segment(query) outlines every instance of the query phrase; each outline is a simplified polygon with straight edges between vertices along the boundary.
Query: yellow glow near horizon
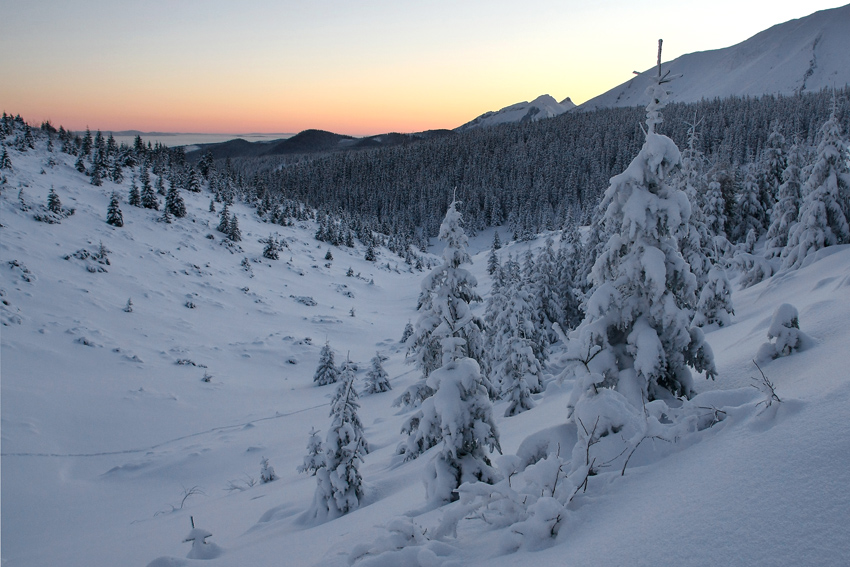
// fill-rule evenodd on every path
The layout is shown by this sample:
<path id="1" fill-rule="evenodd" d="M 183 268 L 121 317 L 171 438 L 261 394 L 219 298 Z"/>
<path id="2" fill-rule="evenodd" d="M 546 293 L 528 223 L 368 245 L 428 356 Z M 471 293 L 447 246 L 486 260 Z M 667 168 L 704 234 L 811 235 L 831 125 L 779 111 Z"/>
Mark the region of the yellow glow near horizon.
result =
<path id="1" fill-rule="evenodd" d="M 647 2 L 602 0 L 592 4 L 547 0 L 519 3 L 502 1 L 478 2 L 367 0 L 358 4 L 334 0 L 305 2 L 258 0 L 245 7 L 221 0 L 141 3 L 104 0 L 17 2 L 0 0 L 0 110 L 21 115 L 34 124 L 46 119 L 71 129 L 127 130 L 218 133 L 291 132 L 315 128 L 356 135 L 456 127 L 482 113 L 547 93 L 560 100 L 568 96 L 578 104 L 619 84 L 654 64 L 656 38 L 665 38 L 665 61 L 693 51 L 727 47 L 775 24 L 838 4 L 826 1 L 804 7 L 793 1 L 741 2 L 719 0 L 710 6 L 670 0 Z"/>

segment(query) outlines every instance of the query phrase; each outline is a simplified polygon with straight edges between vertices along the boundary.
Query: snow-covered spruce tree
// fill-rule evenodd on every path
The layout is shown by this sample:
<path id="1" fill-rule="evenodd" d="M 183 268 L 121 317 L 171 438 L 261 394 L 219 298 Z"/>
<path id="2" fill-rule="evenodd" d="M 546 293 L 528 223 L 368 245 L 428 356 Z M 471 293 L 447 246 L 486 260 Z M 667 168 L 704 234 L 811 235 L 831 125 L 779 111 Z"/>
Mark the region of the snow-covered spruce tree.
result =
<path id="1" fill-rule="evenodd" d="M 317 486 L 312 506 L 307 516 L 322 521 L 336 518 L 358 508 L 363 496 L 362 478 L 358 468 L 368 450 L 360 420 L 356 412 L 359 407 L 354 382 L 355 375 L 351 363 L 345 362 L 339 384 L 331 404 L 332 423 L 324 444 L 323 463 L 316 472 Z"/>
<path id="2" fill-rule="evenodd" d="M 530 293 L 529 301 L 536 312 L 535 318 L 537 323 L 540 343 L 537 347 L 539 352 L 538 358 L 541 362 L 545 362 L 548 346 L 558 338 L 552 328 L 553 323 L 564 324 L 563 317 L 563 309 L 560 303 L 557 258 L 553 247 L 555 242 L 549 237 L 534 262 L 528 289 Z"/>
<path id="3" fill-rule="evenodd" d="M 335 365 L 334 360 L 334 353 L 327 341 L 320 352 L 320 358 L 319 363 L 314 375 L 314 383 L 318 386 L 323 386 L 337 382 L 339 375 L 339 371 Z"/>
<path id="4" fill-rule="evenodd" d="M 497 254 L 495 248 L 491 248 L 490 254 L 488 256 L 487 271 L 489 275 L 493 276 L 499 268 L 499 259 Z"/>
<path id="5" fill-rule="evenodd" d="M 268 238 L 260 241 L 265 244 L 265 246 L 262 254 L 264 258 L 272 260 L 279 260 L 279 248 L 278 243 L 275 237 L 270 234 Z"/>
<path id="6" fill-rule="evenodd" d="M 410 436 L 408 446 L 421 449 L 433 439 L 441 443 L 440 450 L 428 464 L 425 473 L 426 498 L 431 502 L 439 503 L 457 500 L 459 495 L 454 490 L 466 482 L 482 482 L 493 484 L 499 480 L 498 474 L 492 466 L 487 452 L 500 451 L 499 437 L 492 413 L 492 405 L 477 362 L 466 355 L 465 338 L 450 336 L 442 339 L 443 355 L 443 365 L 429 375 L 427 383 L 434 391 L 434 395 L 424 401 L 420 413 L 418 428 Z"/>
<path id="7" fill-rule="evenodd" d="M 269 463 L 268 458 L 262 456 L 260 463 L 261 463 L 260 482 L 263 483 L 268 483 L 277 480 L 277 476 L 273 467 Z"/>
<path id="8" fill-rule="evenodd" d="M 422 378 L 408 389 L 396 400 L 394 404 L 415 407 L 433 393 L 425 383 L 430 373 L 442 364 L 441 339 L 455 333 L 466 341 L 463 348 L 466 354 L 481 364 L 484 359 L 484 321 L 471 312 L 469 303 L 482 301 L 476 290 L 478 280 L 461 265 L 473 263 L 466 250 L 467 238 L 462 226 L 462 216 L 456 209 L 457 203 L 452 201 L 440 229 L 439 238 L 446 243 L 443 253 L 443 263 L 424 278 L 418 304 L 419 316 L 414 327 L 414 332 L 408 341 L 409 347 L 408 358 L 422 373 Z"/>
<path id="9" fill-rule="evenodd" d="M 113 192 L 111 195 L 110 201 L 107 212 L 107 218 L 106 222 L 111 225 L 117 227 L 123 227 L 123 216 L 120 208 L 119 199 L 117 193 Z"/>
<path id="10" fill-rule="evenodd" d="M 787 245 L 783 254 L 783 267 L 794 269 L 800 267 L 807 256 L 824 247 L 850 242 L 850 157 L 845 143 L 842 138 L 841 127 L 836 114 L 835 102 L 829 118 L 818 133 L 817 157 L 810 174 L 803 187 L 803 201 L 800 207 L 799 222 L 791 228 Z"/>
<path id="11" fill-rule="evenodd" d="M 407 389 L 394 403 L 415 407 L 431 396 L 435 392 L 434 382 L 429 379 L 432 372 L 446 363 L 443 341 L 449 338 L 458 339 L 456 358 L 467 357 L 474 361 L 479 378 L 488 393 L 493 389 L 488 378 L 481 376 L 480 370 L 485 358 L 484 321 L 472 313 L 469 303 L 482 300 L 476 291 L 477 281 L 462 265 L 472 263 L 466 250 L 467 238 L 461 225 L 461 217 L 453 200 L 448 210 L 440 230 L 440 237 L 446 244 L 443 254 L 444 263 L 435 269 L 424 279 L 419 300 L 419 316 L 412 336 L 409 340 L 410 348 L 409 360 L 413 360 L 424 377 Z M 440 441 L 442 433 L 429 427 L 423 430 L 420 426 L 424 411 L 418 410 L 403 425 L 402 432 L 409 437 L 399 445 L 398 452 L 404 454 L 406 459 L 414 458 Z"/>
<path id="12" fill-rule="evenodd" d="M 141 194 L 138 187 L 136 183 L 136 179 L 134 176 L 131 183 L 131 187 L 128 193 L 128 204 L 131 206 L 138 207 L 142 207 L 141 198 Z"/>
<path id="13" fill-rule="evenodd" d="M 739 221 L 733 233 L 733 237 L 736 242 L 744 242 L 750 231 L 754 231 L 757 237 L 764 233 L 768 225 L 768 216 L 765 206 L 761 200 L 761 189 L 758 184 L 757 173 L 753 163 L 746 171 L 743 182 L 739 188 L 737 205 L 738 217 Z"/>
<path id="14" fill-rule="evenodd" d="M 8 154 L 7 148 L 3 148 L 2 156 L 0 156 L 0 170 L 12 170 L 12 165 L 11 160 Z"/>
<path id="15" fill-rule="evenodd" d="M 730 315 L 734 315 L 734 311 L 731 298 L 731 285 L 723 269 L 719 266 L 713 266 L 708 273 L 706 282 L 700 292 L 692 322 L 692 326 L 701 327 L 715 323 L 721 327 L 730 324 Z"/>
<path id="16" fill-rule="evenodd" d="M 319 431 L 312 427 L 309 436 L 307 447 L 307 454 L 304 456 L 302 464 L 297 467 L 297 472 L 302 473 L 306 473 L 312 476 L 315 475 L 317 470 L 322 467 L 324 463 L 322 442 L 319 436 Z"/>
<path id="17" fill-rule="evenodd" d="M 387 372 L 383 369 L 382 362 L 388 359 L 382 355 L 377 351 L 375 355 L 371 360 L 371 368 L 366 376 L 366 384 L 364 390 L 364 394 L 371 394 L 389 391 L 391 388 Z"/>
<path id="18" fill-rule="evenodd" d="M 238 224 L 238 220 L 235 212 L 231 217 L 228 224 L 227 238 L 233 242 L 238 242 L 242 240 L 241 231 Z"/>
<path id="19" fill-rule="evenodd" d="M 713 378 L 716 373 L 712 353 L 700 329 L 690 325 L 694 313 L 687 307 L 695 303 L 696 280 L 678 249 L 678 237 L 688 228 L 690 208 L 686 195 L 669 184 L 666 177 L 679 166 L 680 153 L 674 142 L 656 131 L 667 96 L 662 81 L 659 44 L 659 70 L 657 82 L 646 90 L 652 101 L 647 107 L 648 130 L 643 147 L 625 171 L 611 179 L 611 185 L 603 196 L 604 226 L 611 235 L 593 267 L 591 276 L 595 287 L 588 301 L 584 321 L 569 335 L 568 353 L 573 362 L 564 373 L 575 378 L 570 404 L 579 435 L 573 457 L 573 469 L 584 464 L 586 450 L 592 436 L 621 428 L 629 412 L 641 412 L 647 401 L 693 395 L 692 368 Z"/>
<path id="20" fill-rule="evenodd" d="M 713 248 L 713 240 L 708 228 L 700 197 L 705 194 L 707 190 L 704 173 L 705 159 L 702 153 L 697 149 L 698 143 L 698 135 L 696 129 L 699 123 L 696 119 L 689 125 L 688 134 L 688 147 L 682 154 L 682 165 L 680 173 L 677 177 L 677 187 L 685 193 L 691 206 L 691 212 L 687 229 L 679 236 L 679 247 L 683 257 L 689 265 L 692 272 L 697 279 L 697 295 L 707 281 L 708 273 L 711 268 L 711 262 L 709 258 Z"/>
<path id="21" fill-rule="evenodd" d="M 580 238 L 577 226 L 573 225 L 570 229 L 566 229 L 558 251 L 557 262 L 559 302 L 563 312 L 561 325 L 566 331 L 575 328 L 583 318 L 581 293 L 576 281 L 581 251 Z"/>
<path id="22" fill-rule="evenodd" d="M 726 226 L 727 222 L 726 207 L 726 202 L 724 198 L 720 181 L 715 177 L 709 182 L 706 195 L 704 201 L 703 212 L 705 216 L 705 223 L 711 235 L 716 236 L 726 237 Z"/>
<path id="23" fill-rule="evenodd" d="M 493 342 L 491 350 L 493 374 L 492 379 L 501 389 L 502 398 L 510 401 L 505 413 L 506 418 L 532 408 L 531 392 L 541 392 L 542 367 L 534 352 L 532 343 L 536 335 L 531 293 L 519 278 L 509 281 L 504 294 L 506 299 L 496 318 L 492 328 Z"/>
<path id="24" fill-rule="evenodd" d="M 771 132 L 765 144 L 759 165 L 758 181 L 761 192 L 761 201 L 768 212 L 772 209 L 778 199 L 779 189 L 783 181 L 784 171 L 787 167 L 787 155 L 786 142 L 778 120 L 774 120 L 771 126 Z"/>
<path id="25" fill-rule="evenodd" d="M 226 202 L 219 215 L 220 221 L 217 227 L 217 230 L 225 234 L 228 234 L 229 230 L 230 217 L 229 208 Z"/>
<path id="26" fill-rule="evenodd" d="M 777 201 L 771 212 L 771 224 L 768 230 L 765 251 L 767 258 L 779 257 L 787 244 L 790 228 L 796 222 L 799 215 L 802 182 L 801 175 L 803 161 L 802 152 L 799 146 L 795 142 L 788 151 L 786 162 L 786 167 L 782 174 L 782 183 L 779 187 Z"/>
<path id="27" fill-rule="evenodd" d="M 780 305 L 774 313 L 767 334 L 768 338 L 774 341 L 762 344 L 758 351 L 756 359 L 763 362 L 780 357 L 789 355 L 801 348 L 805 335 L 800 331 L 798 310 L 792 305 L 786 303 Z"/>
<path id="28" fill-rule="evenodd" d="M 201 180 L 197 169 L 190 167 L 187 175 L 185 181 L 185 188 L 187 191 L 197 193 L 201 191 Z"/>
<path id="29" fill-rule="evenodd" d="M 403 344 L 407 342 L 409 338 L 413 335 L 414 331 L 413 326 L 410 319 L 405 326 L 400 341 Z"/>
<path id="30" fill-rule="evenodd" d="M 177 218 L 182 218 L 186 216 L 187 212 L 184 201 L 178 190 L 177 183 L 172 181 L 166 196 L 165 207 L 168 212 Z"/>
<path id="31" fill-rule="evenodd" d="M 57 214 L 62 214 L 62 205 L 60 200 L 57 194 L 52 186 L 51 187 L 48 194 L 47 203 L 47 207 L 50 212 Z"/>
<path id="32" fill-rule="evenodd" d="M 141 191 L 141 204 L 143 208 L 159 210 L 160 203 L 151 185 L 147 164 L 143 163 L 141 167 L 140 178 L 140 182 L 142 186 Z"/>

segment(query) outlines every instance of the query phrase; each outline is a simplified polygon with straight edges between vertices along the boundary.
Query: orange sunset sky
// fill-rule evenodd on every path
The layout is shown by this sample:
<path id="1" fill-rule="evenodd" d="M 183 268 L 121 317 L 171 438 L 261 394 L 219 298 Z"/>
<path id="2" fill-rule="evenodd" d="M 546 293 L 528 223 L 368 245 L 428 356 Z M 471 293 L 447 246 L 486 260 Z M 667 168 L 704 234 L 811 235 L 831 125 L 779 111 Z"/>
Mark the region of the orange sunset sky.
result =
<path id="1" fill-rule="evenodd" d="M 665 61 L 685 53 L 730 46 L 776 24 L 843 3 L 824 1 L 631 1 L 431 1 L 377 0 L 249 1 L 0 0 L 0 110 L 21 115 L 33 124 L 46 119 L 65 128 L 209 133 L 294 132 L 313 127 L 354 135 L 456 127 L 480 114 L 546 93 L 580 103 L 615 86 L 654 64 L 657 38 L 664 38 Z"/>

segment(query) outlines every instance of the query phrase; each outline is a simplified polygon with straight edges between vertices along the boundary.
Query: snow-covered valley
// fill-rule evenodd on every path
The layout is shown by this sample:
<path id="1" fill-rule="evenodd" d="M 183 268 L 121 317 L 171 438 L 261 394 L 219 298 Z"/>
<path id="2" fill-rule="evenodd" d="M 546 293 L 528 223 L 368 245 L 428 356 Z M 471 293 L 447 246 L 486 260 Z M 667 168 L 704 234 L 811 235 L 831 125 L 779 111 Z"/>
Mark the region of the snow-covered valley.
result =
<path id="1" fill-rule="evenodd" d="M 735 313 L 729 326 L 705 328 L 719 370 L 716 381 L 697 378 L 692 407 L 713 424 L 686 429 L 674 442 L 647 438 L 622 470 L 601 470 L 569 504 L 556 534 L 537 540 L 517 531 L 507 495 L 489 506 L 463 499 L 439 508 L 427 504 L 421 478 L 433 452 L 406 463 L 395 452 L 407 413 L 391 402 L 420 376 L 405 360 L 402 330 L 413 319 L 424 275 L 382 247 L 375 262 L 365 261 L 365 246 L 331 247 L 314 239 L 317 223 L 303 220 L 287 227 L 261 222 L 254 209 L 234 204 L 243 241 L 228 243 L 216 229 L 218 214 L 209 211 L 210 193 L 184 193 L 188 216 L 166 224 L 159 213 L 125 204 L 131 181 L 92 186 L 68 154 L 47 152 L 41 139 L 34 151 L 9 150 L 12 165 L 0 194 L 0 288 L 2 296 L 2 556 L 3 566 L 180 565 L 693 565 L 842 565 L 850 552 L 847 524 L 850 519 L 850 354 L 850 244 L 822 249 L 799 270 L 781 273 L 733 295 Z M 324 343 L 358 365 L 358 389 L 376 351 L 383 353 L 393 391 L 361 397 L 359 412 L 371 450 L 360 467 L 366 496 L 358 510 L 318 525 L 305 520 L 317 479 L 299 472 L 311 428 L 327 432 L 333 386 L 315 387 L 313 378 Z M 576 424 L 567 424 L 572 381 L 557 378 L 565 362 L 557 343 L 545 374 L 545 392 L 534 395 L 535 408 L 505 419 L 506 400 L 493 403 L 503 454 L 492 459 L 505 477 L 541 445 L 552 453 L 576 441 Z M 802 351 L 761 364 L 782 402 L 769 403 L 753 360 L 764 342 L 776 307 L 793 303 L 807 340 Z M 486 267 L 492 228 L 471 239 L 472 270 L 486 299 L 491 283 Z M 184 541 L 193 526 L 209 531 L 220 552 L 210 559 L 185 559 L 193 544 Z M 72 214 L 55 225 L 36 221 L 33 214 L 46 204 L 51 187 Z M 112 191 L 120 195 L 125 226 L 117 228 L 104 222 Z M 272 233 L 287 243 L 278 260 L 263 258 L 263 242 Z M 545 234 L 534 241 L 505 245 L 501 259 L 544 246 Z M 530 465 L 520 478 L 529 484 L 546 473 L 547 458 Z M 268 458 L 279 479 L 259 483 L 262 458 Z M 523 489 L 508 478 L 501 494 Z M 108 264 L 93 257 L 104 246 Z M 483 302 L 472 308 L 483 316 Z"/>

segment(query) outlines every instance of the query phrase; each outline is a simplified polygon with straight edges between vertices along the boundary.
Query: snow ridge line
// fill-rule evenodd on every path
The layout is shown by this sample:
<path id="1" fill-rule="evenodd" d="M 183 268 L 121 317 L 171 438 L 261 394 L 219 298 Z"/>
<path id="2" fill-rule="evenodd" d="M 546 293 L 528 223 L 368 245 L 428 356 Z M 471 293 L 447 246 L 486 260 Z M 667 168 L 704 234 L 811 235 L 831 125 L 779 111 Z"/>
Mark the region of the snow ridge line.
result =
<path id="1" fill-rule="evenodd" d="M 207 430 L 186 435 L 165 441 L 143 448 L 91 453 L 55 453 L 1 452 L 0 456 L 5 457 L 92 457 L 107 456 L 140 453 L 156 449 L 168 444 L 187 439 L 220 431 L 239 428 L 256 423 L 290 416 L 311 410 L 330 405 L 330 401 L 325 403 L 316 405 L 287 413 L 264 417 L 237 424 L 212 428 Z"/>

